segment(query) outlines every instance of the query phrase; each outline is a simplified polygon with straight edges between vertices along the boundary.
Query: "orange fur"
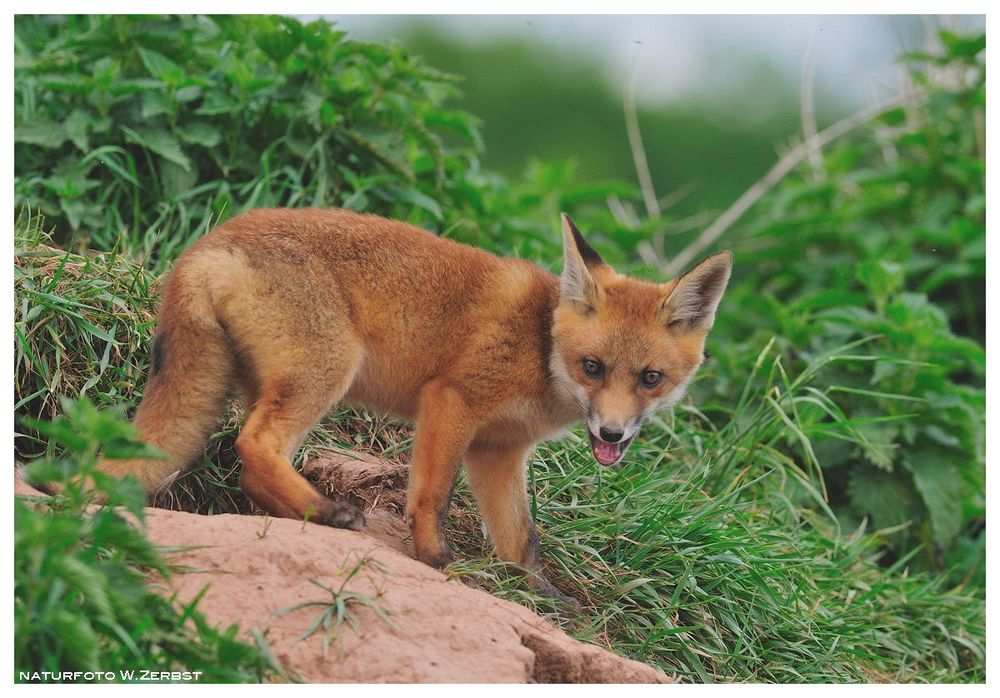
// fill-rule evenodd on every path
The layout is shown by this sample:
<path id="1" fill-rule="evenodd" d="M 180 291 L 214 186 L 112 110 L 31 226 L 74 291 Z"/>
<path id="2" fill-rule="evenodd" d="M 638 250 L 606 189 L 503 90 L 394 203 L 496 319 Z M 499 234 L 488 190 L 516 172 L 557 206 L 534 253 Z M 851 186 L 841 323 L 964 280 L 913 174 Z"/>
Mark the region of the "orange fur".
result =
<path id="1" fill-rule="evenodd" d="M 117 476 L 134 474 L 150 489 L 183 467 L 201 450 L 227 394 L 239 390 L 251 411 L 236 444 L 244 466 L 240 485 L 260 506 L 277 516 L 300 517 L 331 525 L 359 529 L 364 517 L 353 506 L 325 499 L 294 470 L 290 461 L 311 427 L 335 404 L 363 404 L 416 421 L 416 434 L 406 513 L 418 559 L 440 567 L 451 558 L 440 526 L 460 463 L 464 462 L 499 556 L 538 571 L 537 539 L 526 496 L 525 463 L 535 443 L 585 417 L 592 432 L 612 423 L 637 424 L 653 408 L 677 400 L 702 359 L 703 342 L 729 273 L 729 256 L 664 286 L 621 277 L 599 259 L 564 217 L 567 263 L 562 279 L 522 260 L 504 259 L 433 235 L 404 223 L 343 210 L 258 210 L 225 223 L 192 246 L 178 260 L 165 285 L 154 349 L 154 368 L 135 419 L 142 438 L 170 455 L 167 461 L 103 461 L 100 468 Z M 652 389 L 636 385 L 636 376 L 652 368 L 662 374 L 662 383 Z M 601 380 L 585 374 L 581 361 L 597 357 L 607 369 Z M 699 301 L 708 312 L 698 316 Z"/>

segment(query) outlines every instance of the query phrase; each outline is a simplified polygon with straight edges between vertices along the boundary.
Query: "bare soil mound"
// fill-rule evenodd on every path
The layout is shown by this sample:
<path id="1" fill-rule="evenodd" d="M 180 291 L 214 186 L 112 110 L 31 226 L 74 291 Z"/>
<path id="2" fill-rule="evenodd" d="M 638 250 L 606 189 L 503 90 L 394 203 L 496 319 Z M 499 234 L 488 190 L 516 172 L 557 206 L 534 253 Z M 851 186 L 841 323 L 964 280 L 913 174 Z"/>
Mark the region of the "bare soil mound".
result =
<path id="1" fill-rule="evenodd" d="M 170 578 L 168 592 L 176 591 L 181 602 L 188 602 L 207 587 L 198 609 L 214 624 L 238 623 L 247 637 L 252 627 L 264 632 L 273 652 L 286 668 L 310 682 L 445 682 L 450 683 L 511 682 L 664 683 L 672 680 L 661 671 L 574 639 L 525 608 L 468 587 L 411 558 L 406 539 L 409 533 L 399 514 L 406 480 L 406 468 L 363 457 L 330 455 L 313 460 L 306 470 L 314 478 L 365 505 L 368 524 L 361 533 L 283 519 L 225 514 L 210 516 L 148 508 L 147 535 L 158 544 L 179 550 L 168 558 L 181 570 Z"/>

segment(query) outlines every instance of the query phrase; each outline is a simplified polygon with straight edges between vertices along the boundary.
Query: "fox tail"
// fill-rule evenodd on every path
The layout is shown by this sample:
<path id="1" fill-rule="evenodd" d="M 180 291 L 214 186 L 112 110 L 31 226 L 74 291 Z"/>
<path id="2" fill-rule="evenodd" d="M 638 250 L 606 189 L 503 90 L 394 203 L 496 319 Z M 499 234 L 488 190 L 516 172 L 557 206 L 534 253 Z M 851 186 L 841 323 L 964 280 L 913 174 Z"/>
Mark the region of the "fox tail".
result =
<path id="1" fill-rule="evenodd" d="M 187 283 L 181 269 L 175 268 L 164 288 L 158 326 L 152 348 L 152 368 L 142 399 L 133 420 L 142 441 L 159 449 L 168 455 L 165 459 L 133 459 L 125 460 L 101 459 L 97 470 L 116 477 L 135 476 L 148 491 L 156 488 L 191 462 L 202 450 L 215 425 L 233 381 L 235 359 L 224 329 L 211 306 L 207 290 L 195 283 Z"/>

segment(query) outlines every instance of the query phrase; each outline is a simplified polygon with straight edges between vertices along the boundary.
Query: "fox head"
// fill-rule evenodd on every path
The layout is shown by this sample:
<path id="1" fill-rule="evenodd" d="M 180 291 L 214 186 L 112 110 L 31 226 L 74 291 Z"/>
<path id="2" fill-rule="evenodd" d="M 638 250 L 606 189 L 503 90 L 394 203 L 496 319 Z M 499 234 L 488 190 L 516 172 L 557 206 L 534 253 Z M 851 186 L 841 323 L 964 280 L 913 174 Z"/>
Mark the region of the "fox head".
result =
<path id="1" fill-rule="evenodd" d="M 704 343 L 731 273 L 732 259 L 730 252 L 716 253 L 682 276 L 665 284 L 648 283 L 620 275 L 607 265 L 581 235 L 567 215 L 563 213 L 564 267 L 560 282 L 560 300 L 553 317 L 553 347 L 550 370 L 555 382 L 572 395 L 585 415 L 593 456 L 605 467 L 618 463 L 648 414 L 677 404 L 704 358 Z"/>

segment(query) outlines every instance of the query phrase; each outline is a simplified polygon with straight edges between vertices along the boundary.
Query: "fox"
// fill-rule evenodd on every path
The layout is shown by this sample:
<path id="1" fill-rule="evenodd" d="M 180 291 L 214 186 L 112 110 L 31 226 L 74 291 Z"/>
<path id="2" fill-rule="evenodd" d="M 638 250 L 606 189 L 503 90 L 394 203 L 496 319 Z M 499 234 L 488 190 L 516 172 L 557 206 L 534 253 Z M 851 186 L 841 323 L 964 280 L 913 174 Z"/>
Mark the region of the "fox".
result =
<path id="1" fill-rule="evenodd" d="M 537 442 L 558 437 L 583 420 L 594 460 L 605 468 L 619 464 L 646 417 L 679 402 L 704 359 L 704 345 L 732 269 L 732 254 L 720 251 L 669 283 L 647 282 L 616 273 L 584 238 L 568 215 L 562 213 L 563 269 L 558 276 L 523 259 L 503 258 L 396 220 L 342 209 L 256 209 L 221 224 L 181 254 L 162 285 L 148 380 L 133 420 L 141 440 L 166 454 L 166 459 L 100 460 L 97 470 L 114 477 L 135 476 L 147 491 L 154 491 L 201 453 L 227 399 L 236 396 L 247 406 L 247 415 L 234 445 L 242 464 L 239 486 L 259 508 L 272 515 L 359 531 L 366 519 L 357 506 L 323 496 L 291 463 L 312 427 L 337 405 L 360 405 L 414 422 L 415 429 L 405 511 L 416 559 L 438 569 L 454 560 L 442 526 L 462 464 L 497 556 L 531 573 L 534 584 L 545 593 L 564 599 L 544 575 L 527 489 L 527 462 Z"/>

